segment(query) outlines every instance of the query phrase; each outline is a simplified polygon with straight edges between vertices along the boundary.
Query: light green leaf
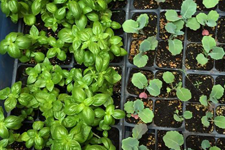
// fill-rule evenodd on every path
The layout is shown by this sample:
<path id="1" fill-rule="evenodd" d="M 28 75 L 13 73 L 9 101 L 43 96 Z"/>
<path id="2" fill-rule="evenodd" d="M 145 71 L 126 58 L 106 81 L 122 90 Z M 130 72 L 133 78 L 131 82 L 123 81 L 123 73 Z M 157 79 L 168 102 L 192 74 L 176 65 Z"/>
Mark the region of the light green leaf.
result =
<path id="1" fill-rule="evenodd" d="M 214 122 L 216 126 L 222 129 L 225 129 L 225 117 L 223 116 L 217 116 L 216 118 L 215 116 Z"/>
<path id="2" fill-rule="evenodd" d="M 194 116 L 193 115 L 191 111 L 185 111 L 183 115 L 184 118 L 186 119 L 190 119 Z"/>
<path id="3" fill-rule="evenodd" d="M 152 36 L 148 38 L 143 41 L 140 45 L 140 50 L 139 48 L 140 52 L 145 52 L 151 50 L 156 50 L 154 49 L 158 46 L 158 42 L 155 36 Z"/>
<path id="4" fill-rule="evenodd" d="M 139 145 L 139 150 L 149 150 L 146 146 L 142 145 L 140 147 Z"/>
<path id="5" fill-rule="evenodd" d="M 144 28 L 144 27 L 148 25 L 149 21 L 149 18 L 147 14 L 142 14 L 137 18 L 137 22 L 139 25 L 138 29 L 140 30 Z"/>
<path id="6" fill-rule="evenodd" d="M 169 84 L 174 82 L 175 77 L 172 72 L 167 71 L 163 73 L 163 80 L 167 83 Z"/>
<path id="7" fill-rule="evenodd" d="M 168 33 L 175 34 L 176 33 L 176 29 L 177 29 L 176 25 L 175 25 L 172 23 L 167 23 L 165 27 L 165 28 Z"/>
<path id="8" fill-rule="evenodd" d="M 221 150 L 219 147 L 215 146 L 214 146 L 209 149 L 210 150 Z"/>
<path id="9" fill-rule="evenodd" d="M 165 14 L 166 18 L 168 21 L 172 21 L 172 22 L 180 20 L 182 18 L 179 18 L 177 12 L 174 10 L 168 10 Z"/>
<path id="10" fill-rule="evenodd" d="M 132 150 L 130 149 L 134 150 L 138 150 L 139 142 L 138 140 L 134 138 L 129 137 L 127 138 L 122 140 L 122 149 L 125 150 Z"/>
<path id="11" fill-rule="evenodd" d="M 199 13 L 196 17 L 198 22 L 202 25 L 204 26 L 207 21 L 208 17 L 205 13 Z"/>
<path id="12" fill-rule="evenodd" d="M 148 84 L 148 81 L 144 74 L 143 74 L 139 72 L 140 73 L 137 73 L 133 74 L 132 80 L 131 80 L 134 86 L 135 86 L 140 89 L 141 89 L 145 88 Z"/>
<path id="13" fill-rule="evenodd" d="M 124 106 L 124 110 L 128 113 L 134 113 L 134 102 L 133 101 L 129 101 L 125 103 Z"/>
<path id="14" fill-rule="evenodd" d="M 144 134 L 148 131 L 147 125 L 145 124 L 138 124 L 137 126 L 136 124 L 132 131 L 132 134 L 133 138 L 140 139 L 141 139 Z"/>
<path id="15" fill-rule="evenodd" d="M 212 8 L 216 6 L 219 2 L 219 0 L 203 0 L 203 4 L 206 8 L 210 9 L 208 8 Z"/>
<path id="16" fill-rule="evenodd" d="M 208 63 L 208 59 L 201 53 L 197 55 L 196 59 L 199 64 L 203 66 Z"/>
<path id="17" fill-rule="evenodd" d="M 210 99 L 212 97 L 218 99 L 219 99 L 223 96 L 224 92 L 224 89 L 221 85 L 217 84 L 219 85 L 214 85 L 210 94 Z"/>
<path id="18" fill-rule="evenodd" d="M 180 20 L 172 23 L 175 25 L 176 25 L 177 29 L 176 27 L 176 30 L 180 30 L 183 29 L 184 25 L 184 21 L 182 20 Z"/>
<path id="19" fill-rule="evenodd" d="M 199 100 L 200 103 L 204 106 L 208 106 L 208 101 L 207 96 L 203 95 L 202 95 Z"/>
<path id="20" fill-rule="evenodd" d="M 192 17 L 192 15 L 194 15 L 196 11 L 197 7 L 197 4 L 192 0 L 186 0 L 182 3 L 181 10 L 181 14 L 183 18 L 188 19 Z"/>
<path id="21" fill-rule="evenodd" d="M 195 17 L 193 17 L 189 19 L 188 18 L 188 22 L 187 20 L 186 26 L 195 31 L 199 29 L 200 27 L 200 25 Z"/>
<path id="22" fill-rule="evenodd" d="M 145 67 L 147 63 L 149 58 L 148 57 L 147 55 L 142 55 L 144 54 L 140 53 L 136 55 L 135 56 L 133 59 L 133 61 L 134 65 L 140 68 L 143 67 Z"/>
<path id="23" fill-rule="evenodd" d="M 204 49 L 208 54 L 209 52 L 212 48 L 216 46 L 216 42 L 215 39 L 210 36 L 204 36 L 202 40 L 202 44 Z"/>
<path id="24" fill-rule="evenodd" d="M 177 88 L 176 90 L 176 94 L 178 98 L 182 101 L 187 101 L 191 99 L 192 97 L 192 95 L 189 89 L 183 88 Z"/>
<path id="25" fill-rule="evenodd" d="M 139 32 L 138 28 L 139 26 L 138 22 L 137 22 L 133 20 L 128 20 L 124 22 L 122 26 L 124 31 L 127 33 L 134 33 L 138 34 Z"/>
<path id="26" fill-rule="evenodd" d="M 176 120 L 178 122 L 182 122 L 183 120 L 184 119 L 176 114 L 173 115 L 174 120 Z"/>
<path id="27" fill-rule="evenodd" d="M 160 94 L 162 86 L 162 81 L 161 81 L 158 79 L 154 79 L 149 82 L 149 86 L 146 88 L 151 95 L 154 96 L 158 96 Z"/>
<path id="28" fill-rule="evenodd" d="M 213 47 L 211 52 L 209 54 L 211 58 L 215 60 L 219 60 L 223 58 L 225 53 L 223 48 L 219 47 Z"/>
<path id="29" fill-rule="evenodd" d="M 203 140 L 201 144 L 201 147 L 205 150 L 210 147 L 210 142 L 207 140 Z"/>
<path id="30" fill-rule="evenodd" d="M 138 115 L 143 122 L 146 123 L 151 123 L 154 117 L 153 111 L 148 108 L 146 108 L 142 111 L 137 113 L 139 114 Z"/>
<path id="31" fill-rule="evenodd" d="M 134 110 L 135 112 L 139 112 L 144 110 L 144 104 L 140 99 L 136 99 L 138 100 L 134 101 Z"/>
<path id="32" fill-rule="evenodd" d="M 163 136 L 163 140 L 165 144 L 168 148 L 176 150 L 180 150 L 180 147 L 184 144 L 184 140 L 183 135 L 176 131 L 168 131 L 164 137 Z"/>
<path id="33" fill-rule="evenodd" d="M 7 98 L 10 93 L 10 88 L 8 86 L 7 88 L 0 90 L 0 100 L 5 100 Z"/>
<path id="34" fill-rule="evenodd" d="M 209 27 L 213 27 L 217 25 L 216 21 L 219 19 L 219 13 L 218 15 L 217 11 L 211 10 L 208 15 L 207 18 L 208 16 L 207 21 L 208 22 L 206 22 Z"/>
<path id="35" fill-rule="evenodd" d="M 206 127 L 209 127 L 210 123 L 208 120 L 207 116 L 203 116 L 201 119 L 202 124 Z"/>
<path id="36" fill-rule="evenodd" d="M 172 54 L 173 56 L 178 55 L 182 52 L 183 46 L 182 41 L 178 40 L 179 39 L 175 39 L 173 40 L 169 40 L 169 50 Z"/>

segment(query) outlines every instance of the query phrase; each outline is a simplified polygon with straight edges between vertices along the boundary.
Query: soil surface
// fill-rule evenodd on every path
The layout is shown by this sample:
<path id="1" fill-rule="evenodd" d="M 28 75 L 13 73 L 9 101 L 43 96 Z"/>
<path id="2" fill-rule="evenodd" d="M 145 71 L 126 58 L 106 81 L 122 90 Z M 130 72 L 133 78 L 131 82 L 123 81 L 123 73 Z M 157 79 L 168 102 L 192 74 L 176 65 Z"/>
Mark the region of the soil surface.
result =
<path id="1" fill-rule="evenodd" d="M 187 40 L 193 42 L 201 42 L 202 38 L 203 38 L 202 31 L 205 29 L 209 31 L 209 36 L 213 36 L 211 37 L 215 38 L 216 32 L 216 27 L 212 27 L 214 28 L 206 26 L 201 26 L 201 28 L 195 31 L 188 28 L 187 29 L 187 33 L 186 31 L 187 36 Z"/>
<path id="2" fill-rule="evenodd" d="M 164 2 L 160 3 L 160 7 L 163 9 L 175 9 L 180 10 L 181 8 L 181 7 L 183 0 L 167 0 Z"/>
<path id="3" fill-rule="evenodd" d="M 149 22 L 147 26 L 143 28 L 142 32 L 144 33 L 137 34 L 133 34 L 133 38 L 142 38 L 140 37 L 146 38 L 150 36 L 156 36 L 157 32 L 157 17 L 156 13 L 145 13 L 148 14 L 149 18 Z M 133 20 L 136 20 L 138 17 L 139 16 L 144 13 L 135 13 L 132 17 Z"/>
<path id="4" fill-rule="evenodd" d="M 221 150 L 225 149 L 225 138 L 219 138 L 216 143 L 216 144 L 220 149 L 221 147 Z"/>
<path id="5" fill-rule="evenodd" d="M 191 91 L 192 95 L 192 100 L 191 98 L 190 102 L 199 102 L 199 100 L 200 96 L 204 95 L 209 96 L 213 86 L 213 81 L 214 81 L 212 77 L 208 75 L 200 75 L 194 74 L 191 74 L 187 75 L 185 80 L 186 84 L 185 83 L 186 88 L 187 88 Z"/>
<path id="6" fill-rule="evenodd" d="M 187 69 L 196 70 L 208 70 L 208 71 L 212 69 L 213 67 L 213 61 L 214 63 L 213 59 L 210 58 L 212 57 L 206 57 L 209 59 L 207 64 L 203 66 L 199 64 L 198 63 L 196 59 L 197 55 L 202 53 L 203 55 L 203 48 L 201 44 L 193 43 L 192 43 L 188 45 L 187 44 L 186 53 L 185 65 Z"/>
<path id="7" fill-rule="evenodd" d="M 139 53 L 139 49 L 140 45 L 144 39 L 142 38 L 138 39 L 134 39 L 131 43 L 129 55 L 129 62 L 133 64 L 133 58 Z M 148 67 L 152 67 L 154 65 L 155 51 L 156 50 L 151 50 L 147 52 L 146 53 L 146 54 L 148 57 L 149 58 L 146 66 Z"/>
<path id="8" fill-rule="evenodd" d="M 224 66 L 225 62 L 225 57 L 224 55 L 223 59 L 220 60 L 216 60 L 215 63 L 215 68 L 219 71 L 225 71 L 225 64 Z M 225 45 L 224 45 L 222 46 L 221 46 L 225 51 Z M 225 28 L 224 27 L 224 29 L 225 29 Z"/>
<path id="9" fill-rule="evenodd" d="M 225 116 L 225 106 L 218 106 L 216 109 L 216 116 Z M 225 134 L 225 129 L 222 129 L 218 127 L 216 127 L 216 131 L 220 134 Z"/>
<path id="10" fill-rule="evenodd" d="M 133 69 L 132 69 L 129 74 L 129 79 L 127 83 L 128 83 L 127 86 L 127 90 L 130 94 L 134 94 L 138 96 L 140 93 L 146 91 L 143 89 L 139 89 L 133 85 L 133 83 L 131 82 L 133 74 L 136 73 L 140 72 L 144 74 L 148 80 L 150 80 L 154 78 L 153 72 L 145 70 Z M 151 95 L 147 92 L 145 92 L 148 94 L 149 97 Z"/>
<path id="11" fill-rule="evenodd" d="M 126 116 L 125 118 L 126 122 L 134 124 L 136 124 L 145 123 L 139 118 L 140 119 L 136 119 L 132 117 L 128 117 Z M 150 100 L 144 99 L 139 99 L 143 101 L 145 109 L 146 108 L 150 108 L 148 109 L 153 110 L 153 101 L 149 99 Z M 134 101 L 139 98 L 132 97 L 128 97 L 127 100 L 128 101 Z"/>
<path id="12" fill-rule="evenodd" d="M 169 51 L 168 42 L 162 41 L 158 43 L 158 49 L 156 53 L 156 62 L 155 62 L 158 67 L 163 68 L 182 68 L 182 60 L 183 52 L 181 52 L 181 54 L 175 56 L 171 55 L 173 54 Z"/>
<path id="13" fill-rule="evenodd" d="M 170 127 L 177 128 L 181 126 L 182 124 L 182 122 L 177 122 L 173 117 L 175 111 L 178 110 L 179 110 L 179 115 L 182 115 L 182 109 L 183 105 L 181 101 L 175 100 L 157 100 L 155 103 L 154 119 L 154 123 L 158 126 L 163 127 Z"/>
<path id="14" fill-rule="evenodd" d="M 186 147 L 189 148 L 196 150 L 200 150 L 202 149 L 201 144 L 203 140 L 207 140 L 212 144 L 210 145 L 215 145 L 215 139 L 212 137 L 200 136 L 190 135 L 192 136 L 188 136 L 186 139 Z"/>
<path id="15" fill-rule="evenodd" d="M 112 10 L 115 10 L 125 8 L 127 4 L 127 0 L 123 0 L 125 1 L 111 1 L 113 2 L 109 3 L 108 8 Z"/>
<path id="16" fill-rule="evenodd" d="M 220 0 L 219 4 L 219 8 L 221 11 L 225 11 L 225 1 L 224 0 Z"/>
<path id="17" fill-rule="evenodd" d="M 164 72 L 167 72 L 165 71 L 158 71 L 155 76 L 157 77 L 154 77 L 162 81 L 163 83 L 163 85 L 161 89 L 161 93 L 160 93 L 159 97 L 168 98 L 172 98 L 176 97 L 176 92 L 177 91 L 173 90 L 169 93 L 167 92 L 167 88 L 168 88 L 172 89 L 176 87 L 176 85 L 180 82 L 182 82 L 182 76 L 181 72 L 175 71 L 170 71 L 175 77 L 175 79 L 173 83 L 172 84 L 168 84 L 164 81 L 162 77 Z"/>
<path id="18" fill-rule="evenodd" d="M 134 0 L 134 4 L 133 2 L 134 8 L 139 9 L 157 9 L 158 7 L 157 2 L 154 0 Z"/>
<path id="19" fill-rule="evenodd" d="M 224 37 L 225 33 L 225 16 L 224 16 L 220 18 L 218 22 L 217 29 L 218 27 L 217 36 L 218 42 L 223 43 L 225 43 L 225 35 Z"/>
<path id="20" fill-rule="evenodd" d="M 112 15 L 112 19 L 111 17 L 112 20 L 117 22 L 121 24 L 122 25 L 123 24 L 125 20 L 126 14 L 124 10 L 119 10 L 115 11 L 111 11 L 113 12 Z M 124 32 L 122 28 L 122 26 L 120 29 L 116 30 L 114 30 L 115 35 L 122 35 Z"/>
<path id="21" fill-rule="evenodd" d="M 144 145 L 145 146 L 150 150 L 154 150 L 155 148 L 155 141 L 156 143 L 155 138 L 155 134 L 151 132 L 147 131 L 149 132 L 145 133 L 139 141 L 140 143 L 140 145 Z"/>
<path id="22" fill-rule="evenodd" d="M 223 87 L 225 83 L 225 76 L 218 76 L 216 79 L 216 84 L 219 84 Z M 225 104 L 225 93 L 219 101 L 219 103 L 224 104 Z"/>
<path id="23" fill-rule="evenodd" d="M 116 128 L 112 127 L 108 132 L 108 137 L 112 142 L 112 144 L 117 148 L 115 149 L 119 149 L 119 145 L 120 141 L 119 136 L 119 130 Z"/>
<path id="24" fill-rule="evenodd" d="M 212 133 L 213 129 L 213 124 L 214 123 L 210 122 L 210 126 L 208 127 L 204 127 L 202 123 L 201 122 L 201 118 L 205 115 L 208 110 L 207 108 L 203 106 L 204 105 L 190 103 L 186 105 L 186 109 L 187 111 L 191 111 L 193 115 L 192 119 L 189 119 L 185 120 L 185 127 L 188 131 L 193 132 L 208 133 Z M 213 111 L 210 112 L 213 113 Z"/>

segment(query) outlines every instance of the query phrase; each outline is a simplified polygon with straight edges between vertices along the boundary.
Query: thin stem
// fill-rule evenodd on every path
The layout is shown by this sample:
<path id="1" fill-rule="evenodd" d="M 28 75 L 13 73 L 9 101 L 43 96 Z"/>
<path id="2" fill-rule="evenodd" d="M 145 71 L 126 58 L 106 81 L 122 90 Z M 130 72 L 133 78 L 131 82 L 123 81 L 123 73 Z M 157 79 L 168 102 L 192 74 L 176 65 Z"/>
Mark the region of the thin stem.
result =
<path id="1" fill-rule="evenodd" d="M 102 138 L 93 132 L 93 135 L 97 137 L 98 139 Z"/>

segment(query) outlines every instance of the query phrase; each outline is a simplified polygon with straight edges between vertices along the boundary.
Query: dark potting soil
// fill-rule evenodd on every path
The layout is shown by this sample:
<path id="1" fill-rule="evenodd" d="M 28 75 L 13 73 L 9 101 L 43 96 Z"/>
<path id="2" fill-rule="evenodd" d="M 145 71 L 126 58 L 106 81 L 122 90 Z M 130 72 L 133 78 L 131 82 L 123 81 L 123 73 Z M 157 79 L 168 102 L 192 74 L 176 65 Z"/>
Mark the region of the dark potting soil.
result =
<path id="1" fill-rule="evenodd" d="M 140 93 L 146 91 L 143 89 L 139 89 L 133 85 L 133 83 L 131 82 L 133 74 L 136 73 L 140 72 L 144 74 L 148 80 L 150 80 L 154 78 L 154 76 L 153 72 L 145 70 L 133 69 L 130 71 L 129 78 L 127 86 L 127 91 L 131 94 L 139 95 Z M 147 96 L 150 96 L 148 92 L 145 92 L 149 95 Z"/>
<path id="2" fill-rule="evenodd" d="M 155 134 L 151 132 L 148 131 L 148 132 L 143 135 L 141 139 L 139 139 L 140 144 L 138 145 L 144 145 L 145 146 L 150 150 L 154 150 L 155 148 L 155 142 L 156 142 L 155 138 Z"/>
<path id="3" fill-rule="evenodd" d="M 201 44 L 193 43 L 187 45 L 186 52 L 185 65 L 187 69 L 198 70 L 211 70 L 213 67 L 213 61 L 214 63 L 213 59 L 210 58 L 212 57 L 206 57 L 209 59 L 207 64 L 203 66 L 199 64 L 198 63 L 196 59 L 197 55 L 201 53 L 203 54 L 203 48 Z"/>
<path id="4" fill-rule="evenodd" d="M 139 49 L 141 42 L 145 39 L 141 38 L 139 39 L 134 39 L 131 43 L 129 55 L 129 62 L 133 64 L 133 58 L 139 53 Z M 153 50 L 146 52 L 146 54 L 148 57 L 149 58 L 146 66 L 151 67 L 154 65 L 155 51 L 156 50 Z"/>
<path id="5" fill-rule="evenodd" d="M 111 1 L 113 2 L 109 3 L 108 8 L 111 10 L 115 10 L 125 8 L 127 4 L 127 0 L 123 0 L 125 1 Z"/>
<path id="6" fill-rule="evenodd" d="M 225 1 L 224 0 L 220 0 L 219 4 L 219 8 L 221 11 L 225 11 Z"/>
<path id="7" fill-rule="evenodd" d="M 164 81 L 162 77 L 164 72 L 167 72 L 165 71 L 158 71 L 155 76 L 157 77 L 154 77 L 162 81 L 163 83 L 163 85 L 161 89 L 161 93 L 160 93 L 159 97 L 168 98 L 172 98 L 176 97 L 176 92 L 177 91 L 173 90 L 169 93 L 167 92 L 167 88 L 173 89 L 179 82 L 182 82 L 182 76 L 181 72 L 175 71 L 171 72 L 175 77 L 175 79 L 173 83 L 172 84 L 168 84 Z"/>
<path id="8" fill-rule="evenodd" d="M 167 12 L 161 12 L 160 15 L 159 27 L 160 26 L 159 36 L 162 40 L 166 40 L 170 38 L 169 37 L 172 35 L 166 31 L 165 27 L 168 21 L 166 20 L 165 13 Z M 178 39 L 183 40 L 184 40 L 184 35 L 181 35 L 177 37 Z M 184 29 L 181 30 L 184 32 Z"/>
<path id="9" fill-rule="evenodd" d="M 132 118 L 134 117 L 129 117 L 128 119 L 127 115 L 125 118 L 126 122 L 134 124 L 139 124 L 144 122 L 139 118 L 139 119 Z M 143 101 L 145 109 L 146 108 L 150 108 L 148 109 L 153 110 L 153 101 L 149 99 L 150 100 L 144 99 L 140 99 Z M 134 101 L 139 98 L 131 97 L 131 96 L 127 98 L 127 101 Z"/>
<path id="10" fill-rule="evenodd" d="M 164 127 L 170 127 L 177 128 L 181 126 L 182 124 L 182 122 L 177 122 L 173 117 L 175 111 L 178 110 L 180 115 L 182 116 L 182 109 L 183 105 L 181 101 L 175 100 L 156 100 L 155 104 L 154 117 L 154 122 L 157 126 Z"/>
<path id="11" fill-rule="evenodd" d="M 225 81 L 225 76 L 218 76 L 216 79 L 216 84 L 220 84 L 223 88 Z M 219 101 L 219 103 L 224 104 L 225 104 L 225 93 Z"/>
<path id="12" fill-rule="evenodd" d="M 119 130 L 116 128 L 112 127 L 108 132 L 108 137 L 112 142 L 112 144 L 117 148 L 115 149 L 119 149 L 119 145 L 120 141 L 119 136 Z"/>
<path id="13" fill-rule="evenodd" d="M 142 38 L 140 37 L 146 38 L 150 36 L 156 36 L 157 32 L 157 17 L 156 13 L 152 13 L 153 12 L 149 13 L 145 13 L 148 14 L 149 18 L 149 22 L 147 26 L 143 28 L 143 34 L 139 33 L 140 34 L 133 34 L 133 38 Z M 139 16 L 144 13 L 135 13 L 132 17 L 133 20 L 136 20 L 138 17 Z"/>
<path id="14" fill-rule="evenodd" d="M 167 0 L 164 2 L 160 3 L 160 7 L 163 9 L 175 9 L 180 10 L 181 8 L 181 7 L 183 0 Z"/>
<path id="15" fill-rule="evenodd" d="M 215 139 L 213 137 L 199 136 L 191 135 L 187 137 L 186 140 L 186 145 L 187 149 L 190 148 L 196 150 L 200 150 L 202 149 L 201 144 L 203 140 L 207 140 L 212 144 L 210 145 L 215 146 Z"/>
<path id="16" fill-rule="evenodd" d="M 163 136 L 167 133 L 167 131 L 159 130 L 157 132 L 157 142 L 158 140 L 157 145 L 157 150 L 172 150 L 170 149 L 169 148 L 165 146 L 165 144 L 163 140 Z M 184 150 L 184 148 L 182 145 L 181 150 Z M 180 134 L 182 134 L 181 131 Z"/>
<path id="17" fill-rule="evenodd" d="M 191 111 L 193 115 L 194 116 L 190 119 L 186 119 L 185 122 L 185 127 L 188 131 L 193 132 L 207 133 L 211 133 L 213 130 L 213 124 L 214 123 L 210 122 L 210 126 L 208 127 L 204 127 L 201 121 L 201 118 L 206 115 L 206 113 L 208 110 L 209 109 L 203 106 L 204 105 L 190 103 L 186 105 L 186 109 L 187 111 Z M 209 111 L 212 113 L 213 113 L 213 110 Z"/>
<path id="18" fill-rule="evenodd" d="M 183 52 L 181 52 L 181 54 L 175 56 L 171 55 L 173 54 L 169 51 L 168 42 L 162 41 L 158 43 L 158 49 L 156 53 L 156 62 L 155 62 L 158 67 L 163 68 L 181 68 L 182 66 L 182 60 Z"/>
<path id="19" fill-rule="evenodd" d="M 28 149 L 30 148 L 26 148 L 25 143 L 26 142 L 15 142 L 9 146 L 14 150 L 32 150 L 32 148 Z"/>
<path id="20" fill-rule="evenodd" d="M 218 140 L 217 138 L 216 145 L 217 146 L 220 148 L 221 148 L 221 150 L 225 149 L 225 138 L 219 138 Z"/>
<path id="21" fill-rule="evenodd" d="M 28 74 L 27 76 L 26 72 L 26 68 L 29 66 L 21 66 L 17 69 L 16 80 L 17 81 L 21 81 L 22 83 L 22 87 L 26 87 L 27 83 Z"/>
<path id="22" fill-rule="evenodd" d="M 134 0 L 134 4 L 133 2 L 134 8 L 139 9 L 157 9 L 158 7 L 158 5 L 156 1 L 154 0 Z"/>
<path id="23" fill-rule="evenodd" d="M 117 22 L 121 24 L 121 25 L 125 22 L 125 18 L 126 14 L 124 10 L 116 10 L 118 11 L 113 11 L 112 16 L 112 20 Z M 115 35 L 122 35 L 124 32 L 122 28 L 122 26 L 120 29 L 116 30 L 114 30 Z"/>
<path id="24" fill-rule="evenodd" d="M 203 38 L 202 31 L 205 29 L 209 31 L 209 36 L 212 36 L 214 39 L 216 34 L 215 31 L 216 33 L 216 27 L 212 27 L 214 28 L 206 26 L 201 26 L 201 28 L 195 31 L 188 28 L 187 29 L 187 40 L 193 42 L 201 42 L 202 38 Z"/>
<path id="25" fill-rule="evenodd" d="M 185 80 L 186 84 L 185 83 L 186 88 L 187 88 L 191 91 L 192 95 L 192 97 L 190 101 L 191 102 L 199 102 L 199 100 L 200 96 L 204 95 L 209 96 L 212 89 L 214 80 L 211 76 L 207 75 L 190 74 L 186 76 Z"/>
<path id="26" fill-rule="evenodd" d="M 34 119 L 32 120 L 27 119 L 29 118 L 24 118 L 26 119 L 22 122 L 28 123 L 26 122 L 34 122 L 32 121 L 38 119 L 38 110 L 33 110 L 32 114 L 30 115 L 28 115 Z M 11 111 L 11 115 L 13 115 L 18 116 L 22 114 L 22 112 L 20 111 L 27 109 L 25 108 L 21 108 L 17 107 L 15 108 Z"/>
<path id="27" fill-rule="evenodd" d="M 223 43 L 225 43 L 225 16 L 224 16 L 220 18 L 218 22 L 217 29 L 218 27 L 217 36 L 218 42 Z"/>
<path id="28" fill-rule="evenodd" d="M 225 116 L 225 106 L 218 106 L 216 109 L 216 116 Z M 220 134 L 225 134 L 225 129 L 222 129 L 218 127 L 216 127 L 216 131 Z"/>
<path id="29" fill-rule="evenodd" d="M 225 62 L 225 57 L 224 55 L 223 59 L 220 60 L 216 60 L 215 63 L 215 68 L 219 71 L 225 71 L 225 64 L 224 66 Z M 222 49 L 225 49 L 225 45 L 224 45 L 220 47 L 224 48 Z"/>

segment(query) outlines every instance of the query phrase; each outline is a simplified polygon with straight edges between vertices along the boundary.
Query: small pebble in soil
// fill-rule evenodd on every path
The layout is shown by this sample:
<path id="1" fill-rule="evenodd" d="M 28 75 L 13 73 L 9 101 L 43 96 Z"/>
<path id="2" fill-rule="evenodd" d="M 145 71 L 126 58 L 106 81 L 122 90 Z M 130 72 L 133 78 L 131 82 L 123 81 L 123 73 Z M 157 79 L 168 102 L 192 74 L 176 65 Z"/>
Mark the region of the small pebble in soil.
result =
<path id="1" fill-rule="evenodd" d="M 139 98 L 147 99 L 148 97 L 146 93 L 144 92 L 143 92 L 139 94 Z"/>
<path id="2" fill-rule="evenodd" d="M 202 35 L 204 36 L 208 36 L 209 35 L 209 31 L 205 29 L 202 31 Z"/>

